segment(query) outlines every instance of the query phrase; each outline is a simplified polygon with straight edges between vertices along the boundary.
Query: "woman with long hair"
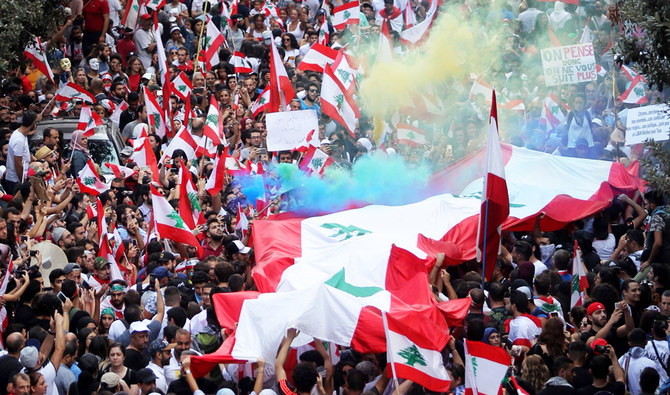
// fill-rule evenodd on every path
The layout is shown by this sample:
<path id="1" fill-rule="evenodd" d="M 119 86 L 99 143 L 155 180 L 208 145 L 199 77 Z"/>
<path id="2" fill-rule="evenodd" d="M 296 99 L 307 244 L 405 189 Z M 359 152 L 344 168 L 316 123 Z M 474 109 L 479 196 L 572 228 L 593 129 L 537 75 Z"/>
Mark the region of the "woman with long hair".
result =
<path id="1" fill-rule="evenodd" d="M 82 68 L 75 70 L 73 80 L 74 78 L 74 83 L 82 87 L 87 90 L 89 89 L 88 82 L 86 71 Z"/>
<path id="2" fill-rule="evenodd" d="M 124 366 L 125 354 L 125 347 L 120 343 L 113 343 L 108 350 L 109 365 L 101 372 L 101 375 L 108 372 L 112 372 L 118 375 L 125 382 L 130 386 L 132 391 L 136 388 L 135 384 L 131 385 L 130 384 L 136 382 L 135 376 L 135 372 L 131 369 Z"/>
<path id="3" fill-rule="evenodd" d="M 100 358 L 100 360 L 98 368 L 100 372 L 105 369 L 109 365 L 108 354 L 108 339 L 106 335 L 96 335 L 91 341 L 88 348 L 90 353 Z"/>
<path id="4" fill-rule="evenodd" d="M 101 318 L 98 326 L 98 330 L 97 330 L 100 335 L 106 335 L 109 333 L 109 329 L 111 325 L 115 319 L 115 314 L 112 308 L 105 308 L 101 313 Z"/>
<path id="5" fill-rule="evenodd" d="M 128 78 L 129 90 L 136 92 L 139 90 L 141 78 L 145 71 L 141 61 L 140 61 L 139 57 L 134 56 L 127 60 L 127 67 L 126 74 Z"/>
<path id="6" fill-rule="evenodd" d="M 281 46 L 285 51 L 284 62 L 288 64 L 295 69 L 296 65 L 296 59 L 300 54 L 298 42 L 293 34 L 287 33 L 282 35 L 282 42 Z"/>
<path id="7" fill-rule="evenodd" d="M 79 330 L 77 335 L 78 339 L 79 346 L 77 355 L 83 355 L 89 352 L 89 348 L 92 341 L 96 334 L 94 330 L 89 328 L 84 328 Z"/>
<path id="8" fill-rule="evenodd" d="M 531 384 L 537 394 L 541 390 L 546 382 L 550 377 L 549 369 L 548 369 L 543 360 L 539 355 L 527 355 L 525 359 L 523 360 L 521 370 L 521 379 Z"/>
<path id="9" fill-rule="evenodd" d="M 543 360 L 549 370 L 552 371 L 553 364 L 553 360 L 561 356 L 565 356 L 569 337 L 566 337 L 563 327 L 563 322 L 558 318 L 550 318 L 545 323 L 542 331 L 535 344 L 530 349 L 526 355 L 539 355 Z"/>

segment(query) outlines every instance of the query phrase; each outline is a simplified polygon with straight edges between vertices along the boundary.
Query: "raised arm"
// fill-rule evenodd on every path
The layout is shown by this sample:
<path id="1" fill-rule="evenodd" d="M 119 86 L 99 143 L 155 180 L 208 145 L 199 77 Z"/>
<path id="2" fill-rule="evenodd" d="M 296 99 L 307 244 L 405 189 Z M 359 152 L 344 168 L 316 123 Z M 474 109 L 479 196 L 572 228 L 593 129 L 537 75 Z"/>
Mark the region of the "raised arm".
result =
<path id="1" fill-rule="evenodd" d="M 287 334 L 283 339 L 278 352 L 275 363 L 275 373 L 277 381 L 286 380 L 287 376 L 284 367 L 290 348 L 291 343 L 298 336 L 298 332 L 295 328 L 291 328 L 287 330 Z"/>

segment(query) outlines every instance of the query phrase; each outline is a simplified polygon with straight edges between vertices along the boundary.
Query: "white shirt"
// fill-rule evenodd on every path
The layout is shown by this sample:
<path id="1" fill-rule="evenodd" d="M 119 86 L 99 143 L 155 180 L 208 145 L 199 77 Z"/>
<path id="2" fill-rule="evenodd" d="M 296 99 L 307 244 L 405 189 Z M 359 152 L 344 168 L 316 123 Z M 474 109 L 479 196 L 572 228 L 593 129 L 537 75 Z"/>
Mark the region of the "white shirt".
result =
<path id="1" fill-rule="evenodd" d="M 189 328 L 189 332 L 194 336 L 202 332 L 207 326 L 207 312 L 208 311 L 204 310 L 192 317 L 189 324 L 184 327 Z"/>
<path id="2" fill-rule="evenodd" d="M 120 26 L 120 13 L 123 9 L 120 4 L 119 0 L 107 0 L 109 8 L 109 17 L 110 21 L 112 21 L 114 26 Z"/>
<path id="3" fill-rule="evenodd" d="M 23 135 L 17 128 L 11 135 L 8 145 L 8 150 L 6 166 L 7 168 L 5 177 L 8 181 L 17 182 L 22 181 L 27 174 L 28 168 L 30 161 L 30 156 L 29 145 L 27 136 Z M 23 173 L 20 175 L 16 174 L 16 170 L 14 160 L 16 156 L 22 157 Z"/>
<path id="4" fill-rule="evenodd" d="M 126 330 L 127 329 L 124 323 L 120 320 L 116 320 L 114 321 L 113 321 L 109 329 L 108 333 L 108 337 L 113 340 L 116 341 L 116 339 L 122 335 Z"/>
<path id="5" fill-rule="evenodd" d="M 540 260 L 538 260 L 534 262 L 533 263 L 535 269 L 534 274 L 535 277 L 544 271 L 548 270 L 547 266 Z"/>
<path id="6" fill-rule="evenodd" d="M 668 375 L 663 365 L 667 365 L 668 355 L 670 355 L 670 351 L 666 340 L 650 340 L 647 344 L 645 348 L 647 355 L 651 360 L 655 362 L 657 371 L 659 374 L 661 383 L 665 382 L 668 378 Z"/>
<path id="7" fill-rule="evenodd" d="M 48 364 L 39 370 L 39 372 L 43 377 L 47 386 L 46 395 L 58 395 L 58 390 L 55 381 L 57 372 L 53 364 L 54 363 L 49 362 Z"/>
<path id="8" fill-rule="evenodd" d="M 627 373 L 627 384 L 629 391 L 632 395 L 638 395 L 641 391 L 639 381 L 642 370 L 647 367 L 657 368 L 655 362 L 648 358 L 645 350 L 639 347 L 633 347 L 630 351 L 624 354 L 618 361 L 620 365 Z"/>
<path id="9" fill-rule="evenodd" d="M 616 247 L 616 241 L 615 236 L 610 232 L 605 240 L 593 240 L 592 245 L 601 260 L 609 260 L 614 251 Z"/>
<path id="10" fill-rule="evenodd" d="M 168 393 L 167 392 L 168 385 L 166 380 L 163 368 L 151 362 L 147 366 L 147 368 L 151 369 L 154 373 L 156 377 L 156 387 L 164 393 Z"/>
<path id="11" fill-rule="evenodd" d="M 154 44 L 154 37 L 152 33 L 148 32 L 143 29 L 138 29 L 135 33 L 134 40 L 136 47 L 138 56 L 143 65 L 145 69 L 151 66 L 152 56 L 146 49 L 149 45 Z"/>

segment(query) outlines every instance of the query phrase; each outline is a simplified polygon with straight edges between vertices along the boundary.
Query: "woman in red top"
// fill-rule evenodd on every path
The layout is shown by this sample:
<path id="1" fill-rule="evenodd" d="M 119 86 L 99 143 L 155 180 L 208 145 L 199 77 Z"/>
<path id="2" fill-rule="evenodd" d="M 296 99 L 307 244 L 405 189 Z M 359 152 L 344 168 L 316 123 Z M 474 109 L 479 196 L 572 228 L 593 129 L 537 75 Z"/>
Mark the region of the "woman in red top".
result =
<path id="1" fill-rule="evenodd" d="M 139 90 L 140 81 L 141 77 L 144 73 L 144 68 L 139 58 L 133 55 L 128 61 L 128 65 L 126 73 L 128 77 L 128 82 L 130 90 L 136 92 Z"/>

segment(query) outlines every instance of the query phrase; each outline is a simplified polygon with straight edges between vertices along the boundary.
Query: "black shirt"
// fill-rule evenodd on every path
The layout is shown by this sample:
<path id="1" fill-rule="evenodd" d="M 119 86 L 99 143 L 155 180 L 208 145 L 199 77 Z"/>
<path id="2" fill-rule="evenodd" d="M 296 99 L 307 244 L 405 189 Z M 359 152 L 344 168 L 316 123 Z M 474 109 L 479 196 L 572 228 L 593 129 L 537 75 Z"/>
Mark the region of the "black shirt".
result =
<path id="1" fill-rule="evenodd" d="M 127 348 L 124 362 L 124 366 L 135 371 L 139 371 L 141 369 L 146 368 L 150 360 L 137 350 L 131 348 Z"/>
<path id="2" fill-rule="evenodd" d="M 572 385 L 578 390 L 587 386 L 592 385 L 593 379 L 587 368 L 581 367 L 574 367 L 574 375 Z"/>
<path id="3" fill-rule="evenodd" d="M 6 387 L 9 381 L 15 374 L 20 372 L 23 367 L 21 363 L 14 356 L 8 355 L 0 357 L 0 372 L 4 372 L 0 376 L 0 395 L 6 395 L 7 393 Z"/>
<path id="4" fill-rule="evenodd" d="M 578 395 L 593 395 L 600 391 L 606 391 L 610 392 L 615 395 L 624 395 L 625 391 L 625 386 L 623 382 L 615 382 L 608 382 L 606 386 L 601 388 L 594 387 L 592 384 L 577 391 Z"/>

